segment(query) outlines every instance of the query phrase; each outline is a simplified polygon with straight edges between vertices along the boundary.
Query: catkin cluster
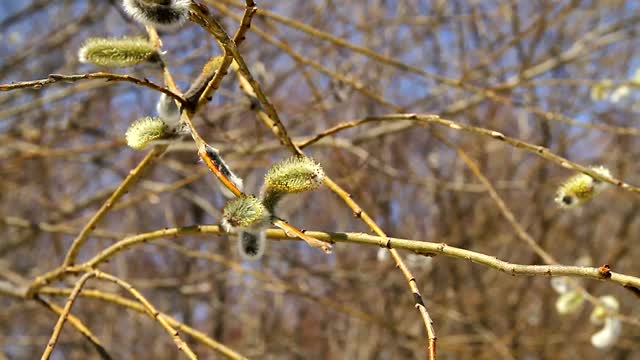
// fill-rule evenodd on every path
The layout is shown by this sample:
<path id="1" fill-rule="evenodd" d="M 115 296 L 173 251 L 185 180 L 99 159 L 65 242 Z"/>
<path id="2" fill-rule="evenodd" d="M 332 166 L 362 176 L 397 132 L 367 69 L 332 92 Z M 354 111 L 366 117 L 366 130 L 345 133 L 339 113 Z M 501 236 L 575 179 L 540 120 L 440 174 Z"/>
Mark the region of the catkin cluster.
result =
<path id="1" fill-rule="evenodd" d="M 321 166 L 311 158 L 302 156 L 295 156 L 276 163 L 267 170 L 259 198 L 252 196 L 242 195 L 228 202 L 225 207 L 223 214 L 222 226 L 227 231 L 238 231 L 238 245 L 240 253 L 246 259 L 257 259 L 263 254 L 266 243 L 264 231 L 274 217 L 277 204 L 286 194 L 297 193 L 313 190 L 320 186 L 324 177 L 324 172 Z"/>

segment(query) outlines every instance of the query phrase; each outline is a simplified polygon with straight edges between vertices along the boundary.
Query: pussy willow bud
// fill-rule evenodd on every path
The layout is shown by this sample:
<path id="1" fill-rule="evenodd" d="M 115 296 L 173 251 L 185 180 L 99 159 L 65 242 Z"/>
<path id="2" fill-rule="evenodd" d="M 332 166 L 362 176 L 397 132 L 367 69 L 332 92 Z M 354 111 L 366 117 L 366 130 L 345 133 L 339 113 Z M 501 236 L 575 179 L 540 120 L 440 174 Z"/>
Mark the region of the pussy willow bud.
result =
<path id="1" fill-rule="evenodd" d="M 603 328 L 599 331 L 593 334 L 590 339 L 593 346 L 597 348 L 607 348 L 615 345 L 618 341 L 622 332 L 622 324 L 620 319 L 613 317 L 609 317 L 605 319 Z"/>
<path id="2" fill-rule="evenodd" d="M 568 282 L 566 277 L 552 277 L 550 281 L 551 285 L 551 286 L 556 293 L 560 295 L 564 294 L 570 291 L 570 286 Z"/>
<path id="3" fill-rule="evenodd" d="M 173 30 L 184 24 L 188 19 L 191 0 L 124 0 L 123 5 L 126 12 L 136 20 L 146 25 L 149 25 L 162 30 Z"/>
<path id="4" fill-rule="evenodd" d="M 224 55 L 220 55 L 212 58 L 205 64 L 202 70 L 198 76 L 187 91 L 183 95 L 187 102 L 193 106 L 195 106 L 209 83 L 213 78 L 220 67 L 224 59 Z"/>
<path id="5" fill-rule="evenodd" d="M 79 60 L 84 63 L 92 63 L 100 66 L 111 67 L 123 67 L 132 66 L 147 61 L 157 61 L 159 58 L 157 51 L 150 42 L 143 38 L 125 38 L 120 39 L 104 38 L 88 38 L 78 52 Z"/>
<path id="6" fill-rule="evenodd" d="M 556 309 L 560 315 L 564 315 L 574 313 L 580 310 L 584 302 L 584 297 L 581 292 L 575 291 L 571 291 L 560 295 L 556 302 Z"/>
<path id="7" fill-rule="evenodd" d="M 590 93 L 592 100 L 597 101 L 605 100 L 609 96 L 611 91 L 613 87 L 613 82 L 609 80 L 604 80 L 600 82 L 593 85 Z"/>
<path id="8" fill-rule="evenodd" d="M 218 150 L 212 147 L 207 144 L 203 144 L 199 149 L 198 153 L 201 158 L 214 174 L 217 176 L 220 181 L 220 188 L 226 197 L 231 198 L 241 193 L 243 189 L 243 180 L 234 174 L 220 155 Z"/>
<path id="9" fill-rule="evenodd" d="M 159 118 L 166 122 L 169 126 L 173 127 L 177 127 L 180 122 L 180 111 L 173 98 L 163 93 L 162 93 L 156 106 L 156 108 Z"/>
<path id="10" fill-rule="evenodd" d="M 171 137 L 173 134 L 170 127 L 163 121 L 158 118 L 146 117 L 138 120 L 131 124 L 127 130 L 125 135 L 127 143 L 127 145 L 135 149 L 141 149 L 147 146 L 151 141 L 165 139 Z"/>
<path id="11" fill-rule="evenodd" d="M 251 195 L 242 195 L 229 201 L 225 206 L 223 213 L 222 227 L 227 231 L 230 231 L 234 229 L 257 229 L 266 226 L 269 222 L 271 216 L 269 212 L 259 199 Z"/>
<path id="12" fill-rule="evenodd" d="M 607 187 L 607 184 L 588 175 L 580 173 L 573 176 L 568 179 L 561 185 L 557 191 L 555 200 L 561 207 L 570 208 L 579 206 L 589 201 Z M 597 167 L 593 167 L 590 169 L 604 176 L 611 177 L 611 174 L 609 170 L 601 166 Z"/>
<path id="13" fill-rule="evenodd" d="M 590 316 L 590 320 L 592 324 L 598 325 L 602 324 L 606 318 L 610 316 L 610 314 L 615 313 L 619 310 L 619 304 L 616 298 L 610 295 L 606 295 L 599 298 L 600 304 L 595 307 L 592 312 Z"/>
<path id="14" fill-rule="evenodd" d="M 592 335 L 591 340 L 592 345 L 597 348 L 607 348 L 616 344 L 622 332 L 622 327 L 621 320 L 615 316 L 619 309 L 619 303 L 615 297 L 608 295 L 599 298 L 600 304 L 595 307 L 590 316 L 590 321 L 597 325 L 604 324 L 603 328 Z"/>
<path id="15" fill-rule="evenodd" d="M 238 249 L 239 253 L 243 259 L 248 260 L 256 260 L 262 257 L 265 251 L 266 245 L 266 233 L 262 230 L 257 231 L 243 231 L 239 232 L 238 237 Z"/>
<path id="16" fill-rule="evenodd" d="M 267 171 L 261 193 L 261 196 L 266 207 L 272 211 L 277 203 L 285 194 L 302 192 L 316 189 L 321 185 L 324 178 L 324 172 L 321 166 L 311 158 L 302 156 L 293 156 L 275 164 Z"/>

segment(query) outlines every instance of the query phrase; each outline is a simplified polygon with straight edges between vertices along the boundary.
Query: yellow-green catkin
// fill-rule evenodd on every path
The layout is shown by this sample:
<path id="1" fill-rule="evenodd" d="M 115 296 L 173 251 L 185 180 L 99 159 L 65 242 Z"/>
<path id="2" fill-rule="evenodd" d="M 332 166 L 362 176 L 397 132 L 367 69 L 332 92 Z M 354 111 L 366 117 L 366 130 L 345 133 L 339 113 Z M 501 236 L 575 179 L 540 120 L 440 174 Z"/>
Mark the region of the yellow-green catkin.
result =
<path id="1" fill-rule="evenodd" d="M 125 135 L 128 146 L 129 146 L 135 149 L 143 149 L 152 141 L 164 139 L 171 137 L 173 134 L 169 126 L 162 120 L 158 118 L 144 117 L 131 124 Z"/>
<path id="2" fill-rule="evenodd" d="M 590 200 L 607 187 L 607 184 L 588 175 L 580 173 L 571 177 L 561 184 L 556 193 L 555 201 L 562 207 L 567 208 L 572 208 L 582 205 Z M 590 169 L 599 174 L 607 177 L 611 177 L 610 171 L 602 166 L 592 167 Z"/>
<path id="3" fill-rule="evenodd" d="M 159 57 L 157 51 L 151 43 L 143 38 L 132 38 L 127 37 L 118 39 L 110 38 L 88 38 L 78 52 L 79 60 L 84 63 L 92 63 L 100 66 L 111 67 L 125 67 L 132 66 L 147 61 L 156 61 Z"/>
<path id="4" fill-rule="evenodd" d="M 243 229 L 260 228 L 269 223 L 270 215 L 268 210 L 259 199 L 251 195 L 243 195 L 229 201 L 225 206 L 223 213 L 222 227 L 227 231 L 231 231 L 235 229 Z"/>
<path id="5" fill-rule="evenodd" d="M 323 169 L 317 162 L 310 158 L 305 156 L 293 156 L 274 164 L 266 173 L 263 186 L 261 192 L 261 197 L 265 205 L 269 210 L 273 212 L 276 205 L 283 196 L 289 193 L 297 193 L 316 189 L 321 185 L 325 175 Z"/>
<path id="6" fill-rule="evenodd" d="M 610 94 L 613 87 L 613 82 L 609 80 L 604 80 L 600 82 L 593 85 L 590 93 L 592 100 L 597 101 L 605 100 Z"/>
<path id="7" fill-rule="evenodd" d="M 591 323 L 598 325 L 603 324 L 605 319 L 611 315 L 617 313 L 619 309 L 619 303 L 616 298 L 610 295 L 606 295 L 599 298 L 600 304 L 595 306 L 590 316 Z"/>
<path id="8" fill-rule="evenodd" d="M 556 302 L 556 309 L 560 315 L 564 315 L 574 313 L 580 310 L 584 301 L 584 297 L 581 292 L 577 291 L 569 291 L 559 296 Z"/>
<path id="9" fill-rule="evenodd" d="M 311 158 L 302 156 L 293 156 L 275 164 L 266 172 L 264 184 L 266 188 L 275 191 L 287 193 L 294 193 L 307 191 L 316 189 L 320 186 L 324 177 L 324 172 L 321 166 Z"/>

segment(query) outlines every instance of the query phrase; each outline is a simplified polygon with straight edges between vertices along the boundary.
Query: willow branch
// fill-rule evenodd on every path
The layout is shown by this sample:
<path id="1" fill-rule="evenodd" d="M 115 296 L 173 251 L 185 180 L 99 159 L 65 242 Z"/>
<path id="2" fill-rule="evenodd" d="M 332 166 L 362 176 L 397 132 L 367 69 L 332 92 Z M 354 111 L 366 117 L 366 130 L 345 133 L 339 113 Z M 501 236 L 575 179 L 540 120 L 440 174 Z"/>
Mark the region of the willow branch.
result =
<path id="1" fill-rule="evenodd" d="M 328 254 L 332 252 L 332 245 L 328 243 L 321 241 L 310 236 L 303 231 L 291 225 L 287 222 L 281 219 L 276 218 L 272 220 L 272 224 L 277 227 L 281 229 L 290 236 L 296 237 L 303 240 L 310 246 L 321 250 Z"/>
<path id="2" fill-rule="evenodd" d="M 84 274 L 77 282 L 69 296 L 66 303 L 54 328 L 51 336 L 40 359 L 42 360 L 48 360 L 50 357 L 54 349 L 57 342 L 63 326 L 69 315 L 73 304 L 85 283 L 92 277 L 96 276 L 96 271 L 92 271 Z"/>
<path id="3" fill-rule="evenodd" d="M 583 173 L 597 179 L 614 185 L 628 191 L 636 193 L 640 193 L 640 187 L 629 184 L 619 179 L 605 176 L 594 171 L 590 168 L 571 161 L 561 156 L 554 153 L 546 147 L 529 143 L 512 137 L 507 136 L 500 132 L 485 128 L 463 124 L 458 122 L 442 118 L 440 116 L 432 114 L 425 114 L 405 113 L 403 114 L 392 114 L 377 116 L 371 116 L 363 119 L 341 123 L 336 125 L 301 142 L 299 146 L 304 147 L 308 146 L 327 136 L 333 135 L 343 130 L 359 126 L 366 123 L 380 121 L 400 121 L 404 120 L 435 124 L 447 127 L 454 130 L 467 132 L 477 134 L 494 139 L 505 143 L 516 148 L 521 149 L 534 154 L 568 169 Z"/>
<path id="4" fill-rule="evenodd" d="M 228 69 L 232 62 L 233 57 L 229 52 L 226 47 L 223 46 L 224 56 L 223 62 L 220 68 L 216 73 L 205 89 L 198 102 L 196 109 L 197 109 L 205 105 L 212 97 L 214 92 L 220 85 L 222 78 L 228 73 Z M 250 0 L 246 2 L 245 12 L 240 20 L 240 25 L 233 38 L 233 41 L 237 47 L 245 40 L 245 36 L 251 26 L 251 22 L 257 9 L 255 5 L 254 1 Z M 205 19 L 201 19 L 198 21 L 206 21 Z"/>
<path id="5" fill-rule="evenodd" d="M 444 243 L 429 242 L 420 240 L 377 236 L 361 233 L 350 233 L 307 231 L 306 234 L 319 240 L 331 243 L 349 243 L 383 247 L 393 249 L 406 250 L 425 255 L 441 255 L 471 262 L 515 276 L 564 276 L 599 280 L 616 283 L 623 286 L 631 286 L 640 288 L 640 277 L 623 274 L 611 270 L 604 272 L 599 268 L 562 265 L 529 265 L 513 263 L 482 253 L 448 245 Z M 70 271 L 79 271 L 84 268 L 97 266 L 107 261 L 116 255 L 137 245 L 163 238 L 177 238 L 187 235 L 198 235 L 209 236 L 213 234 L 223 234 L 225 233 L 218 225 L 203 225 L 197 226 L 164 229 L 128 237 L 112 245 L 81 265 L 48 273 L 42 277 L 47 279 L 46 284 L 61 278 Z M 266 232 L 267 237 L 274 240 L 294 240 L 303 241 L 296 236 L 287 235 L 283 230 L 269 228 Z"/>
<path id="6" fill-rule="evenodd" d="M 239 360 L 244 360 L 248 359 L 235 351 L 209 337 L 208 335 L 193 328 L 185 324 L 166 314 L 161 312 L 159 316 L 166 320 L 172 326 L 177 330 L 185 333 L 192 337 L 196 340 L 230 359 Z M 153 317 L 141 303 L 126 298 L 118 295 L 93 289 L 85 289 L 80 294 L 81 297 L 100 300 L 109 303 L 124 307 L 148 316 L 153 319 Z M 41 294 L 56 296 L 68 296 L 72 289 L 62 288 L 45 287 L 39 290 Z"/>
<path id="7" fill-rule="evenodd" d="M 227 59 L 231 57 L 237 63 L 240 72 L 250 84 L 256 96 L 268 115 L 272 119 L 274 126 L 274 131 L 282 143 L 285 146 L 294 152 L 300 154 L 300 151 L 291 140 L 274 107 L 264 94 L 259 84 L 252 76 L 244 60 L 240 54 L 236 44 L 228 35 L 224 29 L 215 18 L 198 6 L 192 8 L 197 15 L 193 19 L 197 22 L 219 42 L 225 53 L 225 60 L 223 64 L 227 64 Z M 228 65 L 232 65 L 230 60 L 224 72 L 228 71 Z"/>
<path id="8" fill-rule="evenodd" d="M 178 332 L 164 317 L 160 316 L 160 312 L 138 291 L 129 283 L 119 278 L 101 271 L 95 270 L 92 273 L 98 278 L 110 281 L 118 285 L 126 290 L 138 300 L 152 317 L 157 320 L 166 331 L 173 339 L 178 349 L 186 354 L 187 357 L 192 360 L 197 360 L 198 358 L 186 342 L 183 341 Z"/>
<path id="9" fill-rule="evenodd" d="M 305 24 L 294 19 L 289 18 L 264 9 L 258 9 L 256 16 L 262 16 L 303 32 L 310 36 L 321 39 L 335 45 L 363 55 L 380 63 L 392 66 L 400 70 L 434 80 L 440 83 L 474 93 L 473 97 L 470 102 L 477 103 L 487 98 L 499 103 L 521 107 L 530 112 L 540 116 L 543 120 L 560 122 L 574 126 L 605 131 L 621 135 L 640 136 L 640 128 L 619 127 L 602 124 L 591 124 L 560 114 L 547 111 L 543 109 L 525 104 L 500 94 L 517 86 L 522 82 L 544 73 L 569 60 L 596 50 L 610 44 L 610 37 L 597 41 L 579 41 L 564 52 L 543 62 L 533 65 L 517 76 L 510 79 L 489 89 L 483 88 L 473 85 L 464 79 L 455 79 L 429 72 L 419 67 L 408 64 L 365 47 L 356 45 L 344 39 Z M 596 28 L 587 34 L 582 35 L 583 39 L 596 39 L 610 29 L 606 26 Z M 230 0 L 220 0 L 233 8 L 239 5 Z M 631 22 L 636 20 L 638 16 L 632 16 L 621 21 Z M 465 99 L 463 103 L 469 103 Z"/>
<path id="10" fill-rule="evenodd" d="M 166 146 L 157 146 L 150 150 L 144 158 L 134 169 L 130 171 L 128 175 L 83 228 L 82 230 L 74 240 L 67 254 L 62 266 L 64 267 L 73 265 L 80 248 L 84 243 L 88 237 L 89 233 L 94 230 L 96 225 L 108 212 L 121 197 L 127 193 L 129 187 L 135 183 L 140 177 L 145 169 L 151 164 L 153 160 L 160 156 L 166 150 Z"/>
<path id="11" fill-rule="evenodd" d="M 517 236 L 523 241 L 548 265 L 557 265 L 558 261 L 549 253 L 541 247 L 538 243 L 522 226 L 516 219 L 515 216 L 497 192 L 491 183 L 482 172 L 477 164 L 460 147 L 437 135 L 438 139 L 456 151 L 460 157 L 483 185 L 486 187 L 487 191 L 499 210 L 515 231 Z M 595 306 L 601 305 L 601 301 L 596 297 L 592 295 L 580 284 L 572 279 L 568 279 L 572 287 L 584 294 L 585 298 Z M 636 319 L 625 317 L 624 320 L 635 323 L 636 325 L 640 322 Z M 598 269 L 606 275 L 609 265 L 604 265 L 607 267 L 601 267 Z M 624 287 L 630 288 L 628 285 Z M 634 287 L 630 289 L 638 289 Z"/>
<path id="12" fill-rule="evenodd" d="M 100 79 L 104 79 L 108 81 L 121 82 L 129 82 L 161 92 L 171 97 L 182 105 L 186 105 L 186 100 L 179 94 L 167 88 L 154 83 L 145 78 L 141 79 L 128 75 L 117 74 L 102 72 L 89 73 L 74 75 L 51 74 L 45 79 L 17 82 L 6 84 L 0 84 L 0 91 L 8 91 L 29 88 L 37 90 L 47 86 L 61 82 L 75 82 L 83 80 Z"/>
<path id="13" fill-rule="evenodd" d="M 261 86 L 253 77 L 234 42 L 230 40 L 223 28 L 215 19 L 202 12 L 198 12 L 203 28 L 216 38 L 226 52 L 231 54 L 237 65 L 242 89 L 249 94 L 255 96 L 263 107 L 257 111 L 259 116 L 281 142 L 285 146 L 294 154 L 303 155 L 303 151 L 292 141 L 275 108 L 263 92 Z M 388 248 L 395 262 L 407 281 L 416 303 L 416 307 L 421 315 L 429 338 L 428 346 L 430 359 L 435 360 L 435 334 L 430 316 L 427 311 L 415 278 L 395 249 Z M 375 233 L 382 237 L 386 237 L 386 235 L 367 213 L 354 201 L 350 195 L 330 178 L 326 176 L 322 181 L 347 204 L 353 210 L 357 217 L 361 218 Z"/>
<path id="14" fill-rule="evenodd" d="M 92 344 L 98 353 L 102 360 L 111 360 L 112 358 L 96 336 L 91 332 L 87 326 L 83 324 L 81 320 L 69 313 L 67 316 L 67 321 Z M 61 316 L 64 314 L 64 310 L 55 304 L 37 296 L 34 300 L 49 310 Z M 65 296 L 69 296 L 74 289 L 69 289 Z"/>
<path id="15" fill-rule="evenodd" d="M 266 31 L 258 27 L 253 26 L 251 31 L 264 40 L 287 54 L 295 61 L 308 66 L 325 75 L 346 85 L 379 103 L 395 111 L 402 111 L 402 108 L 394 104 L 381 95 L 370 89 L 366 85 L 361 82 L 331 70 L 324 66 L 320 63 L 308 57 L 302 55 L 296 52 L 286 43 L 278 40 L 272 36 Z M 221 12 L 235 19 L 239 19 L 239 16 L 233 13 L 229 8 L 217 1 L 209 0 L 207 2 Z"/>

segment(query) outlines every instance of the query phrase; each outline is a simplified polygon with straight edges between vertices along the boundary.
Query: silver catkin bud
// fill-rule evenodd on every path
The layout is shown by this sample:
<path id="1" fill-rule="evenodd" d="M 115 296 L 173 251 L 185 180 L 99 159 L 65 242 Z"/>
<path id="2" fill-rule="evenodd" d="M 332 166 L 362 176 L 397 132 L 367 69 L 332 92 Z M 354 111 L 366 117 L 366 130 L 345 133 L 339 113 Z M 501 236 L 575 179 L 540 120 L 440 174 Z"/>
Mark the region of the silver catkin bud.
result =
<path id="1" fill-rule="evenodd" d="M 262 257 L 265 251 L 266 245 L 266 236 L 265 231 L 262 230 L 258 231 L 242 231 L 238 233 L 238 250 L 241 257 L 246 260 L 256 260 Z"/>
<path id="2" fill-rule="evenodd" d="M 180 120 L 180 110 L 176 104 L 174 99 L 166 94 L 162 93 L 156 106 L 156 109 L 159 117 L 166 122 L 169 126 L 174 127 L 178 127 Z"/>
<path id="3" fill-rule="evenodd" d="M 123 5 L 126 12 L 136 20 L 146 25 L 152 26 L 158 29 L 170 31 L 182 26 L 188 19 L 191 0 L 124 0 Z"/>

